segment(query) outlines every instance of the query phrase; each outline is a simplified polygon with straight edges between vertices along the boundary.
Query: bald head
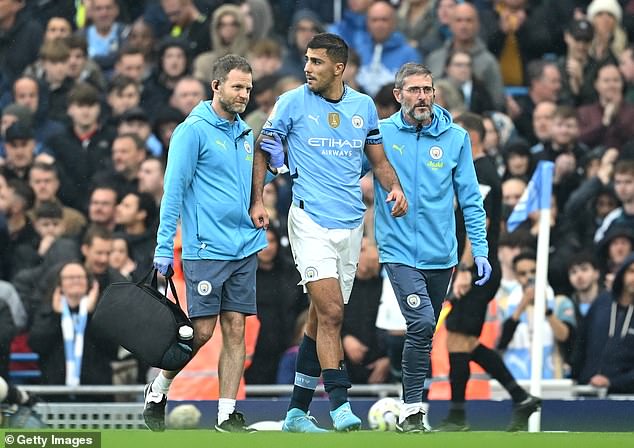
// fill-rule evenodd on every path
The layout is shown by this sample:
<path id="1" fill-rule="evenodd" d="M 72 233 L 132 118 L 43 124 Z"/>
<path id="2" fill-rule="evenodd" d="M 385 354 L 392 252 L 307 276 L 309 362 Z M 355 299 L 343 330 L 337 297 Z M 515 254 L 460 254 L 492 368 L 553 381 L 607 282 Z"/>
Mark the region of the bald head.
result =
<path id="1" fill-rule="evenodd" d="M 450 27 L 455 41 L 459 43 L 467 43 L 471 42 L 476 38 L 479 31 L 479 17 L 476 9 L 471 3 L 462 3 L 457 5 L 453 8 L 452 17 L 450 23 Z"/>
<path id="2" fill-rule="evenodd" d="M 369 7 L 367 14 L 367 25 L 368 31 L 375 42 L 385 42 L 395 30 L 397 25 L 396 16 L 396 12 L 393 6 L 386 2 L 376 2 Z"/>

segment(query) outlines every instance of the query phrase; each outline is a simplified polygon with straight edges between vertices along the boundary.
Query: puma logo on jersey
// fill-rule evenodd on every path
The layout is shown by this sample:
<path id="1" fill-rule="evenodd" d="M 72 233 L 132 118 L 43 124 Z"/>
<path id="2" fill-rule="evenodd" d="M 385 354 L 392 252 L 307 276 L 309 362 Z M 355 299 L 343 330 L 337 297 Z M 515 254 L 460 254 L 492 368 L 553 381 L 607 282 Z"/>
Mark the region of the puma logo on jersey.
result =
<path id="1" fill-rule="evenodd" d="M 404 145 L 399 145 L 393 144 L 392 147 L 402 155 L 403 155 Z"/>
<path id="2" fill-rule="evenodd" d="M 310 114 L 308 116 L 309 120 L 310 119 L 314 121 L 315 121 L 316 124 L 319 124 L 318 120 L 319 118 L 319 116 L 314 116 Z"/>
<path id="3" fill-rule="evenodd" d="M 219 146 L 223 148 L 223 150 L 226 150 L 226 146 L 225 142 L 220 140 L 216 140 L 215 143 Z"/>

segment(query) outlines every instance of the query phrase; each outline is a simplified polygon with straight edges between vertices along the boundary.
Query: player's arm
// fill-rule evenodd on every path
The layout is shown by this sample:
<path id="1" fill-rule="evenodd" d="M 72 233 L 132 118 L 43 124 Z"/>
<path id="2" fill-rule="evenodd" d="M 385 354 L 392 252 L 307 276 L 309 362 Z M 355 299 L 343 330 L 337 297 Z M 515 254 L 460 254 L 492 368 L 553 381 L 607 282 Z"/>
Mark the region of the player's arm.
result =
<path id="1" fill-rule="evenodd" d="M 395 171 L 385 155 L 383 144 L 381 143 L 374 144 L 366 143 L 365 148 L 366 155 L 372 166 L 373 173 L 376 178 L 384 189 L 389 192 L 386 198 L 386 202 L 394 202 L 391 212 L 392 216 L 398 217 L 406 214 L 408 208 L 408 204 L 399 180 Z"/>
<path id="2" fill-rule="evenodd" d="M 268 214 L 263 203 L 263 192 L 264 182 L 267 170 L 267 154 L 261 148 L 262 139 L 264 138 L 261 133 L 255 143 L 252 177 L 251 197 L 250 216 L 255 227 L 258 228 L 267 228 L 269 223 Z"/>

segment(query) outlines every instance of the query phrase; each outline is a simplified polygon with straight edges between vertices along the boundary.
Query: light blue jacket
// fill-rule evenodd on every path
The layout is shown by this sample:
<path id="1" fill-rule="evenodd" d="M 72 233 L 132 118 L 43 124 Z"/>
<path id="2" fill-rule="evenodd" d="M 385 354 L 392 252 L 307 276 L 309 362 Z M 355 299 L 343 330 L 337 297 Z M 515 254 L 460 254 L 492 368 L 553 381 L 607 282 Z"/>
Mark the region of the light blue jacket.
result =
<path id="1" fill-rule="evenodd" d="M 375 195 L 375 234 L 382 263 L 400 263 L 420 269 L 439 269 L 452 267 L 458 263 L 454 201 L 455 195 L 464 213 L 467 232 L 472 244 L 473 256 L 488 256 L 488 246 L 486 238 L 486 217 L 472 158 L 470 141 L 467 131 L 453 123 L 450 113 L 438 105 L 433 105 L 434 116 L 431 125 L 419 129 L 405 122 L 400 111 L 379 123 L 386 155 L 398 175 L 409 205 L 407 215 L 396 219 L 389 214 L 393 203 L 385 203 L 386 193 L 376 180 L 374 181 Z"/>
<path id="2" fill-rule="evenodd" d="M 244 258 L 264 248 L 267 244 L 264 231 L 253 226 L 249 213 L 254 143 L 253 134 L 242 119 L 238 117 L 233 123 L 221 118 L 213 111 L 210 101 L 202 101 L 192 111 L 185 121 L 176 128 L 171 139 L 166 171 L 155 255 L 165 257 L 173 257 L 173 240 L 179 215 L 182 223 L 182 258 L 189 260 L 207 259 L 220 260 L 236 260 Z"/>

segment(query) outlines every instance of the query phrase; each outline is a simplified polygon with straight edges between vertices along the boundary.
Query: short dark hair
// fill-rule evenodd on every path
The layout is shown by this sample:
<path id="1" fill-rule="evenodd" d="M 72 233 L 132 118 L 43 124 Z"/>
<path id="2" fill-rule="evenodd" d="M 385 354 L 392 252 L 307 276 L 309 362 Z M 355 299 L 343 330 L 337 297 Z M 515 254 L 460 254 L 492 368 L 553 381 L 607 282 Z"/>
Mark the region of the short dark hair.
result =
<path id="1" fill-rule="evenodd" d="M 233 54 L 229 54 L 220 58 L 213 64 L 212 73 L 212 81 L 216 80 L 222 83 L 225 81 L 229 73 L 234 69 L 242 72 L 252 74 L 252 69 L 245 57 Z"/>
<path id="2" fill-rule="evenodd" d="M 144 149 L 142 150 L 147 151 L 147 149 L 144 141 L 140 138 L 138 134 L 132 132 L 128 132 L 126 133 L 118 134 L 113 140 L 113 144 L 115 142 L 114 141 L 120 139 L 127 138 L 131 139 L 134 143 L 136 147 L 137 150 Z"/>
<path id="3" fill-rule="evenodd" d="M 36 220 L 41 219 L 63 219 L 63 210 L 61 206 L 57 203 L 53 201 L 42 201 L 39 205 L 35 207 L 34 214 Z"/>
<path id="4" fill-rule="evenodd" d="M 628 159 L 621 159 L 616 162 L 614 169 L 614 174 L 630 174 L 634 175 L 634 160 Z"/>
<path id="5" fill-rule="evenodd" d="M 55 163 L 48 163 L 40 161 L 36 161 L 32 166 L 29 172 L 30 173 L 35 170 L 38 170 L 46 172 L 53 173 L 58 180 L 59 180 L 59 172 Z"/>
<path id="6" fill-rule="evenodd" d="M 472 112 L 464 112 L 457 117 L 454 121 L 460 125 L 468 131 L 472 131 L 477 133 L 481 141 L 483 141 L 485 136 L 486 131 L 484 127 L 483 121 L 481 116 Z"/>
<path id="7" fill-rule="evenodd" d="M 516 269 L 516 265 L 521 261 L 526 260 L 531 260 L 536 262 L 536 252 L 531 249 L 527 249 L 523 250 L 517 255 L 513 258 L 512 263 L 514 271 Z"/>
<path id="8" fill-rule="evenodd" d="M 342 38 L 335 34 L 329 33 L 320 33 L 313 36 L 309 42 L 306 48 L 315 49 L 325 49 L 327 55 L 333 62 L 347 64 L 349 48 L 345 41 Z"/>
<path id="9" fill-rule="evenodd" d="M 577 253 L 570 257 L 567 265 L 569 270 L 576 266 L 579 266 L 583 264 L 590 264 L 597 271 L 599 267 L 598 262 L 594 254 L 590 251 L 583 251 L 578 253 Z"/>
<path id="10" fill-rule="evenodd" d="M 92 246 L 93 243 L 96 238 L 107 240 L 112 240 L 112 232 L 105 227 L 95 224 L 91 224 L 86 231 L 82 239 L 82 245 Z"/>
<path id="11" fill-rule="evenodd" d="M 115 92 L 119 94 L 126 88 L 131 85 L 134 86 L 140 93 L 140 85 L 136 81 L 129 77 L 124 75 L 117 75 L 113 77 L 108 86 L 108 90 L 107 91 L 109 94 Z"/>
<path id="12" fill-rule="evenodd" d="M 86 82 L 82 82 L 77 84 L 69 91 L 68 96 L 68 106 L 75 104 L 85 106 L 91 106 L 97 104 L 99 104 L 100 100 L 99 95 L 99 91 L 94 86 Z"/>
<path id="13" fill-rule="evenodd" d="M 432 87 L 433 85 L 433 76 L 431 70 L 422 64 L 418 63 L 410 62 L 403 64 L 396 74 L 395 79 L 395 88 L 402 89 L 404 83 L 404 79 L 410 76 L 417 75 L 429 76 L 432 80 Z"/>
<path id="14" fill-rule="evenodd" d="M 76 49 L 80 49 L 86 56 L 88 51 L 87 48 L 87 41 L 85 36 L 78 32 L 77 32 L 65 38 L 64 39 L 70 50 Z"/>
<path id="15" fill-rule="evenodd" d="M 33 191 L 27 183 L 21 179 L 15 178 L 7 182 L 8 187 L 13 190 L 14 194 L 20 197 L 24 203 L 24 210 L 28 210 L 31 209 L 34 203 L 35 196 Z"/>
<path id="16" fill-rule="evenodd" d="M 133 55 L 140 54 L 145 60 L 145 55 L 143 51 L 139 48 L 131 46 L 126 45 L 121 48 L 118 52 L 116 58 L 116 62 L 117 62 L 121 61 L 124 56 L 129 55 Z"/>
<path id="17" fill-rule="evenodd" d="M 151 194 L 143 192 L 144 193 L 134 191 L 127 194 L 137 197 L 138 203 L 138 211 L 146 211 L 146 216 L 144 220 L 144 224 L 148 229 L 152 224 L 156 217 L 158 210 L 155 200 Z"/>

